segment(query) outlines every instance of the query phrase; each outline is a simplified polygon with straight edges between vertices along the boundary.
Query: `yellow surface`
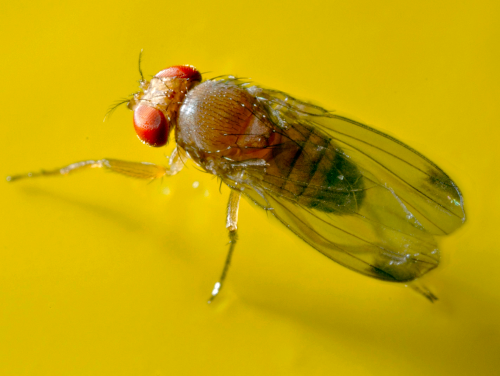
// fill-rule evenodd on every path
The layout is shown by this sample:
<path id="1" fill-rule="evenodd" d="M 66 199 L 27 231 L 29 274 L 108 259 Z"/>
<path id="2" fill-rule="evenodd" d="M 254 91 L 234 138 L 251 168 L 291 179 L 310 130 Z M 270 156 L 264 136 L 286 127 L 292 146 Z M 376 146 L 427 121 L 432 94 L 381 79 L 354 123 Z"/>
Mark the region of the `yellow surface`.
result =
<path id="1" fill-rule="evenodd" d="M 500 373 L 500 277 L 499 214 L 500 108 L 499 1 L 350 1 L 154 2 L 105 0 L 97 2 L 4 1 L 0 14 L 1 56 L 1 176 L 58 166 L 85 159 L 106 157 L 162 163 L 169 150 L 148 148 L 137 141 L 132 128 L 132 115 L 124 106 L 102 124 L 108 106 L 137 90 L 139 50 L 144 49 L 143 70 L 149 76 L 172 64 L 193 64 L 208 76 L 236 74 L 332 109 L 383 130 L 416 148 L 447 171 L 464 192 L 468 221 L 464 227 L 442 242 L 443 264 L 424 281 L 441 298 L 435 305 L 402 286 L 372 280 L 338 266 L 304 244 L 266 214 L 245 202 L 240 211 L 240 240 L 225 289 L 212 306 L 205 304 L 225 258 L 227 238 L 224 222 L 227 188 L 220 194 L 217 180 L 191 166 L 178 176 L 149 184 L 100 171 L 89 171 L 70 178 L 50 178 L 0 185 L 2 199 L 0 260 L 0 375 L 446 375 L 491 375 Z"/>

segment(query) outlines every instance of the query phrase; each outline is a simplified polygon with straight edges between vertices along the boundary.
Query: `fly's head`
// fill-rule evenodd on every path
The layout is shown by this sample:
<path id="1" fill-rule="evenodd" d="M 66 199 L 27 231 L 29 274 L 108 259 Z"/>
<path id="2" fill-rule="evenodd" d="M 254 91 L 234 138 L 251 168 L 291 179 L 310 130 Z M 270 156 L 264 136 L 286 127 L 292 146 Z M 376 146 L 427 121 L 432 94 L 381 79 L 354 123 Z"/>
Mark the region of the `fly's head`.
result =
<path id="1" fill-rule="evenodd" d="M 157 147 L 165 145 L 167 143 L 170 130 L 175 124 L 177 116 L 178 110 L 187 92 L 196 85 L 201 82 L 201 74 L 197 69 L 189 65 L 182 66 L 173 66 L 163 70 L 156 74 L 150 81 L 142 80 L 140 83 L 141 91 L 135 94 L 132 99 L 128 102 L 128 108 L 134 111 L 133 121 L 135 130 L 140 140 L 146 144 Z"/>

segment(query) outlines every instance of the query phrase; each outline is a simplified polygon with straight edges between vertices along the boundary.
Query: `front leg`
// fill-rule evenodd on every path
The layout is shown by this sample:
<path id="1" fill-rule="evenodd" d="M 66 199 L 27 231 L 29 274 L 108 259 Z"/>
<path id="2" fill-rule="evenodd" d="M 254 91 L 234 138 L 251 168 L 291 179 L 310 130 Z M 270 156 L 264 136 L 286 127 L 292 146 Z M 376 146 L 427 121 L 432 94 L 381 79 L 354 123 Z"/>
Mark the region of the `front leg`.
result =
<path id="1" fill-rule="evenodd" d="M 212 302 L 219 293 L 226 278 L 227 272 L 229 268 L 232 256 L 237 240 L 237 228 L 238 216 L 239 204 L 241 196 L 241 191 L 231 190 L 227 208 L 226 227 L 229 232 L 229 249 L 223 269 L 219 281 L 215 283 L 211 296 L 208 301 L 208 305 Z"/>
<path id="2" fill-rule="evenodd" d="M 58 169 L 46 171 L 32 172 L 25 174 L 15 175 L 7 177 L 7 181 L 11 182 L 26 178 L 46 176 L 55 176 L 68 175 L 74 172 L 90 168 L 101 168 L 124 175 L 136 178 L 152 180 L 160 177 L 174 175 L 181 170 L 187 157 L 183 149 L 176 148 L 170 158 L 170 162 L 168 167 L 153 164 L 144 162 L 131 162 L 112 159 L 88 160 L 74 163 Z"/>

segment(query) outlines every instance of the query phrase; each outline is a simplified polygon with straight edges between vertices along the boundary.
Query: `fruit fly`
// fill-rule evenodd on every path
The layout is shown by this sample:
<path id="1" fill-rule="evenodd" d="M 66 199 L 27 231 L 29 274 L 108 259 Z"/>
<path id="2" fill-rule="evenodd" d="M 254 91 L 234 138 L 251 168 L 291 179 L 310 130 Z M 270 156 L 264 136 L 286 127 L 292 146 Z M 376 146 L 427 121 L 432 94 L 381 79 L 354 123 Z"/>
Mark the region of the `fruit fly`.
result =
<path id="1" fill-rule="evenodd" d="M 226 220 L 230 240 L 229 249 L 220 279 L 214 286 L 209 303 L 217 296 L 225 279 L 237 240 L 239 202 L 242 196 L 271 213 L 296 235 L 325 256 L 346 267 L 370 277 L 393 282 L 410 283 L 438 266 L 440 255 L 436 240 L 437 236 L 449 234 L 465 222 L 462 193 L 448 175 L 423 155 L 396 139 L 363 124 L 332 113 L 320 107 L 298 100 L 283 92 L 265 88 L 232 76 L 221 76 L 203 81 L 200 72 L 191 65 L 168 67 L 147 81 L 141 75 L 140 90 L 127 101 L 133 113 L 133 124 L 139 139 L 145 144 L 156 147 L 165 146 L 174 128 L 176 146 L 167 166 L 107 159 L 81 161 L 56 170 L 7 177 L 9 181 L 35 176 L 66 175 L 87 168 L 101 168 L 132 177 L 150 180 L 177 174 L 188 157 L 206 171 L 220 178 L 230 189 Z M 437 298 L 427 289 L 411 283 L 411 286 L 432 301 Z"/>

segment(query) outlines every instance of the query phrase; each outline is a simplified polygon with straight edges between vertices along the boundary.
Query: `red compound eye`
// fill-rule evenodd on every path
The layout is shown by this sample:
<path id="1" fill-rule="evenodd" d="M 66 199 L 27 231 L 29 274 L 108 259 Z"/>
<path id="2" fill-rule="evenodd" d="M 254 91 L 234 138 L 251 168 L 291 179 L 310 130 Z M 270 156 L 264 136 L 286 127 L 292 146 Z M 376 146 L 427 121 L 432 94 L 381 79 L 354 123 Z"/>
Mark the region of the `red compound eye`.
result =
<path id="1" fill-rule="evenodd" d="M 197 69 L 192 66 L 185 65 L 183 66 L 173 66 L 165 69 L 159 72 L 155 77 L 162 78 L 167 78 L 176 77 L 182 79 L 187 79 L 191 81 L 201 81 L 201 74 Z"/>
<path id="2" fill-rule="evenodd" d="M 151 146 L 157 147 L 165 145 L 167 143 L 169 131 L 169 124 L 164 115 L 163 112 L 153 107 L 145 105 L 138 105 L 135 109 L 133 118 L 135 131 L 141 140 Z"/>

